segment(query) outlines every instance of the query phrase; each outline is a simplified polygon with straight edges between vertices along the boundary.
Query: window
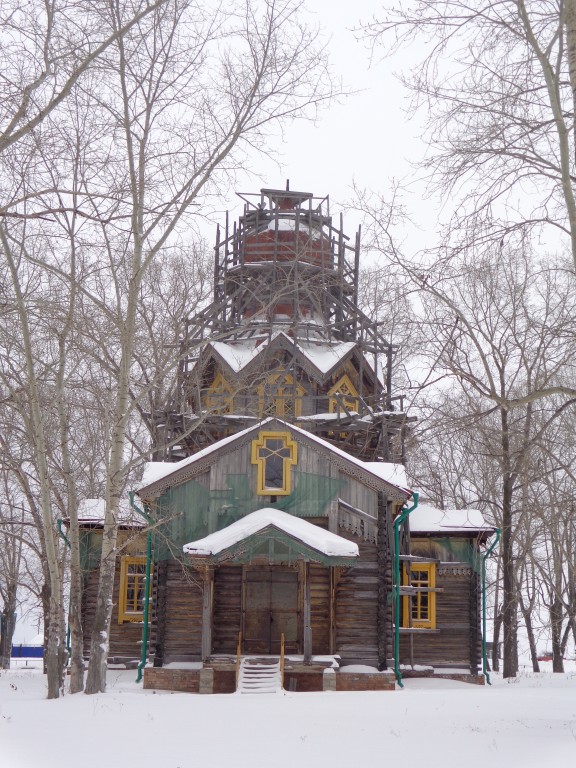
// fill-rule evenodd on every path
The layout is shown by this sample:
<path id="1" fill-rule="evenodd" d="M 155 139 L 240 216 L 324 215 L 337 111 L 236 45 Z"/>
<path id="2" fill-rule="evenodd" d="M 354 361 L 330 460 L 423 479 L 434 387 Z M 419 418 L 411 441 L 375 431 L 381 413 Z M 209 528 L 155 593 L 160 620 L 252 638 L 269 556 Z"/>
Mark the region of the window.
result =
<path id="1" fill-rule="evenodd" d="M 119 597 L 118 624 L 131 621 L 139 622 L 143 621 L 146 574 L 146 557 L 124 556 L 121 560 L 120 574 Z"/>
<path id="2" fill-rule="evenodd" d="M 304 388 L 295 383 L 292 374 L 277 373 L 269 376 L 266 382 L 258 387 L 259 405 L 259 417 L 274 416 L 281 418 L 290 418 L 302 416 L 302 398 L 305 394 Z"/>
<path id="3" fill-rule="evenodd" d="M 403 626 L 408 627 L 428 629 L 436 629 L 436 593 L 432 591 L 435 587 L 435 581 L 436 567 L 434 563 L 415 563 L 410 566 L 410 572 L 405 565 L 404 572 L 403 585 L 414 588 L 415 594 L 403 596 Z"/>
<path id="4" fill-rule="evenodd" d="M 290 472 L 292 465 L 296 464 L 297 458 L 297 444 L 292 440 L 289 432 L 260 432 L 258 438 L 252 442 L 252 464 L 257 465 L 257 493 L 261 495 L 289 495 L 291 491 Z"/>
<path id="5" fill-rule="evenodd" d="M 328 392 L 329 400 L 329 413 L 342 412 L 344 408 L 350 412 L 358 412 L 359 406 L 358 394 L 348 375 L 344 374 L 338 381 Z"/>
<path id="6" fill-rule="evenodd" d="M 213 413 L 229 414 L 233 413 L 233 389 L 221 373 L 218 372 L 213 382 L 206 393 L 205 407 Z"/>

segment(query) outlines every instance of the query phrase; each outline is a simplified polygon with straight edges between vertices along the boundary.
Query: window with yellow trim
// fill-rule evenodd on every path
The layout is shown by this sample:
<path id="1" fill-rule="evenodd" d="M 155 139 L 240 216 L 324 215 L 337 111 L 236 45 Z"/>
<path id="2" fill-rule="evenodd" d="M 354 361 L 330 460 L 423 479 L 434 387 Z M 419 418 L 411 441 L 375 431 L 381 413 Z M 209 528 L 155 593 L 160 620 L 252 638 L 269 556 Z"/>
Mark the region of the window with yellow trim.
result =
<path id="1" fill-rule="evenodd" d="M 292 440 L 289 432 L 263 432 L 259 433 L 258 438 L 252 441 L 252 462 L 257 468 L 257 494 L 264 495 L 289 495 L 291 491 L 291 467 L 297 463 L 297 444 Z"/>
<path id="2" fill-rule="evenodd" d="M 415 588 L 415 594 L 403 596 L 403 627 L 409 627 L 427 629 L 436 629 L 436 593 L 430 590 L 435 588 L 436 567 L 434 563 L 412 563 L 409 572 L 407 566 L 404 566 L 403 585 Z"/>
<path id="3" fill-rule="evenodd" d="M 209 410 L 215 413 L 222 413 L 224 414 L 233 413 L 233 396 L 234 392 L 232 387 L 221 373 L 218 372 L 213 382 L 206 393 L 205 403 L 205 407 Z"/>
<path id="4" fill-rule="evenodd" d="M 358 393 L 347 374 L 344 374 L 332 388 L 328 391 L 329 401 L 329 413 L 341 412 L 345 409 L 351 412 L 358 412 L 359 408 L 359 404 Z"/>
<path id="5" fill-rule="evenodd" d="M 131 622 L 129 621 L 139 622 L 143 621 L 146 577 L 146 558 L 137 556 L 125 556 L 121 558 L 120 571 L 119 598 L 118 623 Z"/>
<path id="6" fill-rule="evenodd" d="M 298 417 L 302 415 L 302 399 L 305 394 L 305 389 L 294 381 L 293 375 L 286 373 L 276 373 L 269 376 L 264 384 L 258 386 L 259 408 L 259 416 L 263 418 L 269 416 L 275 416 L 282 418 Z"/>

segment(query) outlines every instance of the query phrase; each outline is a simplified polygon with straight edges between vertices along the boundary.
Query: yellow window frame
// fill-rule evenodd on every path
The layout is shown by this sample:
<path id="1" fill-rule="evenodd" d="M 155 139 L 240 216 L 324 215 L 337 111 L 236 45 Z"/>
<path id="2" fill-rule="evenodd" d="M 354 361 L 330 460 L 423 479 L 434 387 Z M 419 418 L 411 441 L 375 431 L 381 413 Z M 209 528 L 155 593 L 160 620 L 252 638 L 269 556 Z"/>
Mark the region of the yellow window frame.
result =
<path id="1" fill-rule="evenodd" d="M 358 412 L 359 408 L 359 403 L 358 392 L 348 375 L 344 374 L 328 392 L 329 402 L 329 412 L 334 413 L 342 411 L 344 405 L 348 411 L 353 411 Z"/>
<path id="2" fill-rule="evenodd" d="M 139 598 L 140 590 L 144 591 L 146 578 L 146 556 L 122 556 L 120 564 L 119 599 L 118 608 L 118 623 L 131 622 L 142 622 L 144 614 L 143 598 Z M 150 584 L 149 598 L 151 593 L 151 582 Z M 142 604 L 140 610 L 138 604 Z"/>
<path id="3" fill-rule="evenodd" d="M 257 467 L 257 495 L 289 495 L 291 491 L 291 467 L 297 463 L 297 443 L 292 440 L 290 432 L 260 431 L 257 439 L 252 441 L 251 452 L 251 463 Z M 266 485 L 266 461 L 274 456 L 282 460 L 282 485 L 273 487 Z M 269 457 L 262 456 L 262 448 L 271 451 Z M 273 447 L 268 444 L 280 442 L 281 446 Z"/>
<path id="4" fill-rule="evenodd" d="M 426 590 L 436 589 L 436 563 L 413 563 L 410 568 L 410 575 L 406 564 L 403 570 L 403 586 L 419 587 L 423 589 L 412 595 L 403 595 L 403 616 L 402 627 L 408 627 L 426 629 L 436 629 L 436 592 Z"/>
<path id="5" fill-rule="evenodd" d="M 215 413 L 221 413 L 228 414 L 233 413 L 233 409 L 234 391 L 232 387 L 220 371 L 218 372 L 213 382 L 210 386 L 206 394 L 205 403 L 207 409 Z"/>
<path id="6" fill-rule="evenodd" d="M 274 415 L 280 418 L 300 417 L 302 413 L 302 398 L 307 392 L 302 386 L 294 382 L 293 375 L 286 373 L 270 374 L 265 383 L 258 385 L 258 411 L 261 418 L 267 415 Z M 294 400 L 293 412 L 287 407 L 289 400 Z M 273 407 L 273 413 L 269 412 L 269 407 Z"/>

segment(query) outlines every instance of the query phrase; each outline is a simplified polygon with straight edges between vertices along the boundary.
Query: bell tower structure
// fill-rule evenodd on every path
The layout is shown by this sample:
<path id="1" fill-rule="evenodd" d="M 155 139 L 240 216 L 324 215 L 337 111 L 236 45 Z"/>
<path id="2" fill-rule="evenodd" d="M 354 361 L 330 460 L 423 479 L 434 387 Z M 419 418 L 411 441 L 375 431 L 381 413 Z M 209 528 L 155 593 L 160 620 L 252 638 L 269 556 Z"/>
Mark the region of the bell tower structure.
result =
<path id="1" fill-rule="evenodd" d="M 360 251 L 360 229 L 352 241 L 344 234 L 342 216 L 335 222 L 330 214 L 329 199 L 291 190 L 261 189 L 260 194 L 240 194 L 245 211 L 233 225 L 227 215 L 224 227 L 218 227 L 215 247 L 213 300 L 205 309 L 186 319 L 181 344 L 181 358 L 176 396 L 158 423 L 165 447 L 156 452 L 156 458 L 177 461 L 272 415 L 319 436 L 363 461 L 403 462 L 406 418 L 401 397 L 392 392 L 392 373 L 396 349 L 358 306 L 358 282 Z"/>

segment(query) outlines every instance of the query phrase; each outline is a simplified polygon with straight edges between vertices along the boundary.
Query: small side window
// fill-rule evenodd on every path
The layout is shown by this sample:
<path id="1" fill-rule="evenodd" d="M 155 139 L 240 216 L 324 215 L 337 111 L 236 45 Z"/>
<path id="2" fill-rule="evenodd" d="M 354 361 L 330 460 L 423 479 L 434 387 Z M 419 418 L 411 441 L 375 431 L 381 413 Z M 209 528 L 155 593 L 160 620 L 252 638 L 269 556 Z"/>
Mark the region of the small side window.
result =
<path id="1" fill-rule="evenodd" d="M 415 563 L 411 565 L 410 570 L 405 566 L 403 576 L 403 586 L 411 587 L 414 593 L 403 597 L 403 627 L 409 627 L 427 629 L 436 629 L 436 598 L 435 585 L 436 565 L 432 563 Z"/>
<path id="2" fill-rule="evenodd" d="M 119 594 L 118 622 L 122 623 L 132 621 L 139 622 L 143 621 L 146 577 L 146 557 L 124 556 L 121 560 Z"/>

